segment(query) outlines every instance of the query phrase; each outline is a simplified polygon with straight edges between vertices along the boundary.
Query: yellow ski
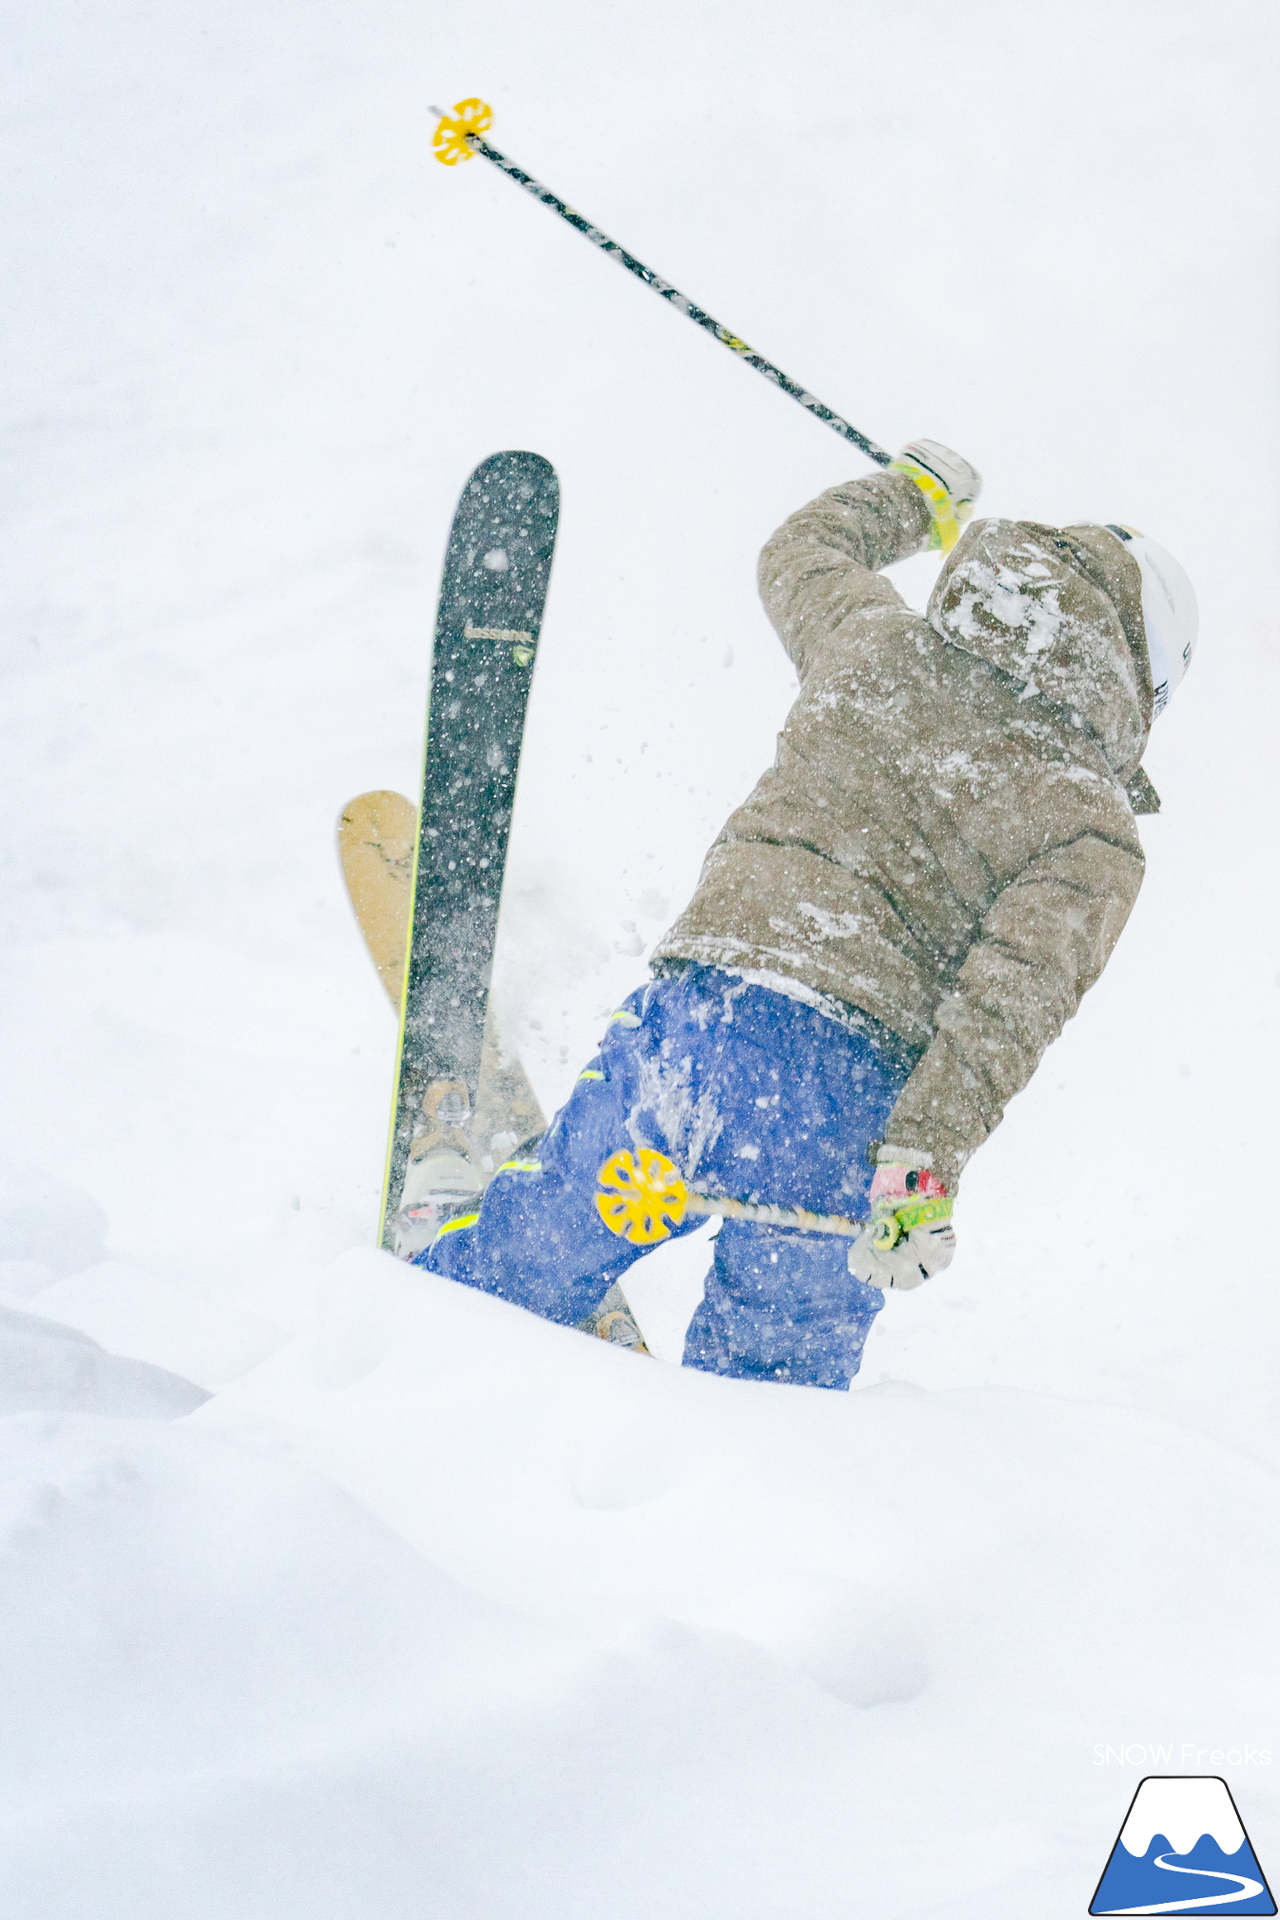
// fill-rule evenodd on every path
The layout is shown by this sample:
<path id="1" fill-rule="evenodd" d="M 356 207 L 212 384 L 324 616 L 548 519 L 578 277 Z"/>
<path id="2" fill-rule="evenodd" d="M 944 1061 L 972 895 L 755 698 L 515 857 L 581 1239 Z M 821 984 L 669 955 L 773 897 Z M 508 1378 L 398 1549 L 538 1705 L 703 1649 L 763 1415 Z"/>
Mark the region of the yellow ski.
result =
<path id="1" fill-rule="evenodd" d="M 404 989 L 417 812 L 409 798 L 392 791 L 380 790 L 356 796 L 341 813 L 338 832 L 340 859 L 349 895 L 369 954 L 397 1015 L 400 1011 Z M 523 1142 L 546 1131 L 546 1119 L 519 1059 L 505 1055 L 491 1017 L 485 1027 L 478 1094 L 468 1133 L 469 1155 L 486 1177 Z"/>

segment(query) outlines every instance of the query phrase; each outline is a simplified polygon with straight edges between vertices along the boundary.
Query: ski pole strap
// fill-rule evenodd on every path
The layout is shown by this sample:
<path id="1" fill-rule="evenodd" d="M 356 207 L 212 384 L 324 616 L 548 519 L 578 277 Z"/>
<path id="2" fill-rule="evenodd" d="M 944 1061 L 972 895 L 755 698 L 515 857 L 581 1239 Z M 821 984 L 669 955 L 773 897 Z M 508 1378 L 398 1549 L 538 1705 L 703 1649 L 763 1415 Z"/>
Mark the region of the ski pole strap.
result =
<path id="1" fill-rule="evenodd" d="M 914 1228 L 952 1218 L 954 1203 L 948 1195 L 903 1204 L 878 1219 L 873 1225 L 872 1244 L 876 1251 L 888 1251 L 909 1235 Z"/>
<path id="2" fill-rule="evenodd" d="M 441 162 L 451 165 L 478 152 L 621 265 L 815 416 L 881 466 L 889 466 L 892 455 L 816 398 L 663 278 L 636 258 L 489 143 L 482 135 L 492 121 L 492 110 L 476 98 L 457 103 L 452 116 L 442 115 L 432 143 Z"/>

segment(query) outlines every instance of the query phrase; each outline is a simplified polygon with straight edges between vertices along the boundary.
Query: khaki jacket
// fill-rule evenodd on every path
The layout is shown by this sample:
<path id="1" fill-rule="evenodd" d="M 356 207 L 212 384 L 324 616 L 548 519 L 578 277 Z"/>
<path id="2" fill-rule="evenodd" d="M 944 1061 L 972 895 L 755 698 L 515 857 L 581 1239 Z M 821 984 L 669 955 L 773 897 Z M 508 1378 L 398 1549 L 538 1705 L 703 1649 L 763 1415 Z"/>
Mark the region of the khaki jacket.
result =
<path id="1" fill-rule="evenodd" d="M 926 1151 L 950 1189 L 1103 968 L 1138 894 L 1144 861 L 1126 785 L 1136 780 L 1152 717 L 1152 682 L 1141 617 L 1139 568 L 1105 529 L 990 520 L 972 523 L 943 568 L 924 617 L 911 611 L 879 569 L 927 546 L 930 522 L 923 496 L 907 477 L 882 473 L 831 490 L 789 519 L 763 550 L 759 576 L 765 607 L 800 677 L 800 692 L 779 737 L 776 760 L 710 848 L 694 898 L 654 952 L 657 965 L 688 960 L 745 974 L 857 1022 L 861 1015 L 899 1039 L 917 1061 L 885 1130 L 892 1143 Z"/>

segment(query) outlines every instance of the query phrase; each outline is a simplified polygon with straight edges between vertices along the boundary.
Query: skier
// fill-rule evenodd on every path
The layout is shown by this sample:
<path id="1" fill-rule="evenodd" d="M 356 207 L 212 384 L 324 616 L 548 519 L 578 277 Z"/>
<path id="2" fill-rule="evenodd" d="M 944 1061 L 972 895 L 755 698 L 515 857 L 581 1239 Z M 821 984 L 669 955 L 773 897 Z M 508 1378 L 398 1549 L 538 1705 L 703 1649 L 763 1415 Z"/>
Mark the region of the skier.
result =
<path id="1" fill-rule="evenodd" d="M 763 550 L 759 576 L 764 605 L 798 673 L 801 689 L 779 738 L 777 759 L 710 848 L 694 898 L 655 950 L 652 978 L 613 1015 L 600 1049 L 534 1152 L 499 1169 L 477 1210 L 450 1219 L 419 1263 L 569 1326 L 581 1322 L 653 1239 L 701 1224 L 692 1214 L 621 1231 L 605 1190 L 618 1166 L 662 1165 L 705 1194 L 869 1220 L 856 1241 L 730 1218 L 721 1225 L 704 1297 L 688 1330 L 684 1364 L 735 1377 L 847 1388 L 886 1287 L 913 1288 L 949 1265 L 955 1244 L 950 1215 L 962 1170 L 1103 969 L 1138 894 L 1144 859 L 1133 816 L 1160 804 L 1139 765 L 1152 722 L 1185 672 L 1197 635 L 1194 591 L 1173 557 L 1127 527 L 970 520 L 981 478 L 966 460 L 934 442 L 916 441 L 886 470 L 832 489 L 788 519 Z M 932 546 L 948 554 L 923 618 L 908 609 L 881 569 Z"/>

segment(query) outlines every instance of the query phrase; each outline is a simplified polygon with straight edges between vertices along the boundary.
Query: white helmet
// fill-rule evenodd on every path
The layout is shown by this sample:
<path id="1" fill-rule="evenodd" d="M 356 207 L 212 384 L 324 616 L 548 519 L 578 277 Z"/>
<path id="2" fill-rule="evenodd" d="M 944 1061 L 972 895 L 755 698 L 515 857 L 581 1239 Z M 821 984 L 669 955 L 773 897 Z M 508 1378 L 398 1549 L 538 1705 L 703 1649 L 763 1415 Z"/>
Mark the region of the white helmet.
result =
<path id="1" fill-rule="evenodd" d="M 1184 676 L 1192 658 L 1198 634 L 1198 606 L 1192 582 L 1178 561 L 1164 548 L 1135 529 L 1108 522 L 1105 528 L 1124 543 L 1140 568 L 1142 584 L 1141 604 L 1154 688 L 1153 718 L 1161 713 Z"/>

